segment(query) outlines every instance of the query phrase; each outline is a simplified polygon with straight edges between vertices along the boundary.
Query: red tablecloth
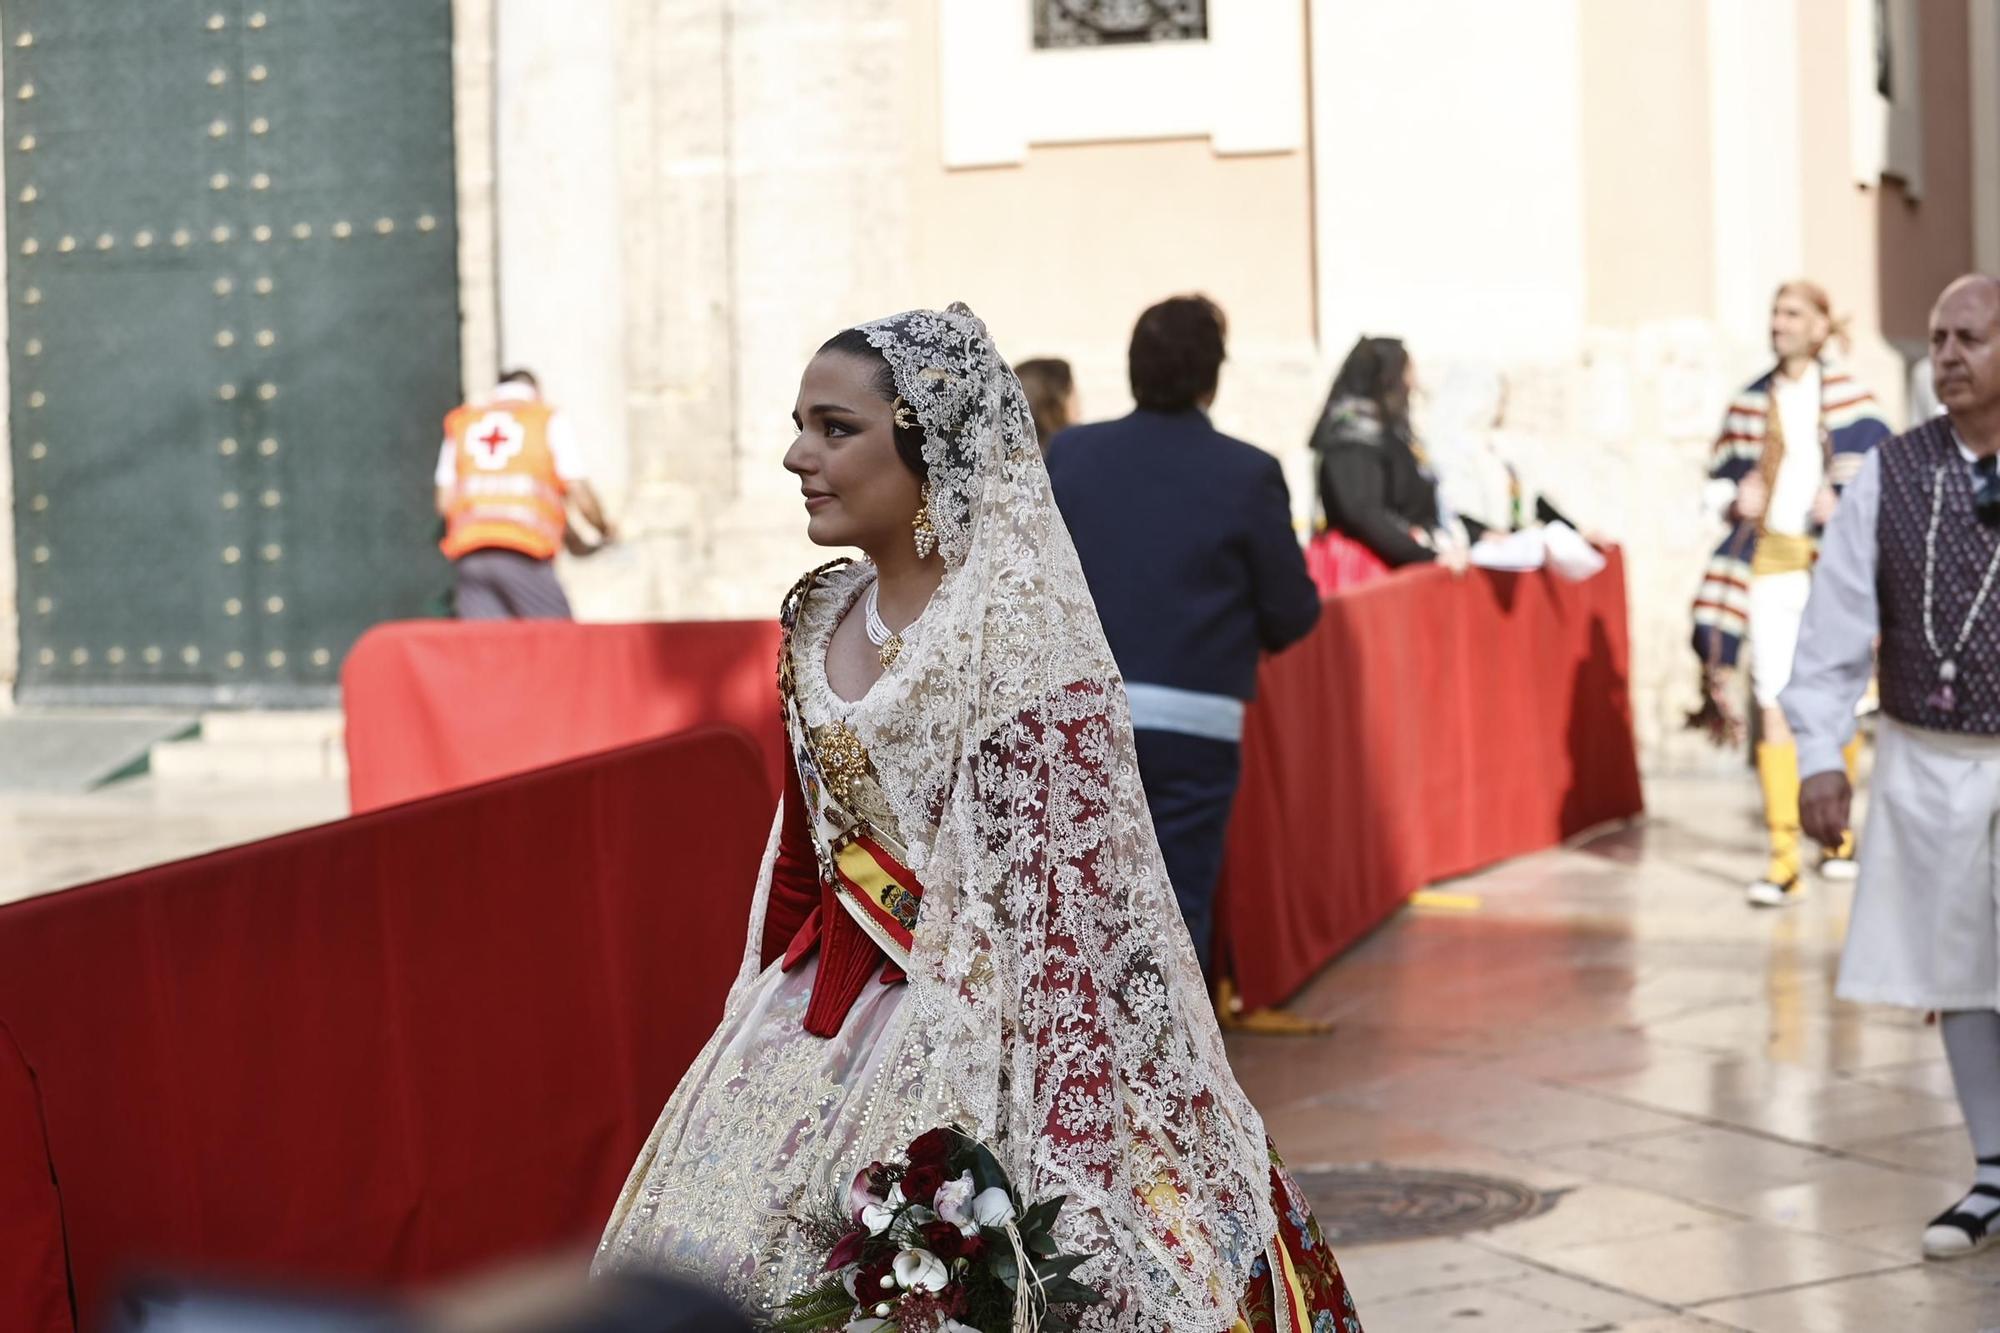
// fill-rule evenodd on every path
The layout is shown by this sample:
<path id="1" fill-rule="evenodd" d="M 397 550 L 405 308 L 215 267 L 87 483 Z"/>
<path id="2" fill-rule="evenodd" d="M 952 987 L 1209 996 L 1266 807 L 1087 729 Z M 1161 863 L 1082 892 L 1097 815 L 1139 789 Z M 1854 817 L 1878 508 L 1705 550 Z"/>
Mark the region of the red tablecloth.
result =
<path id="1" fill-rule="evenodd" d="M 639 1146 L 683 1070 L 712 1030 L 741 954 L 748 903 L 771 814 L 761 756 L 740 733 L 713 728 L 5 907 L 0 916 L 0 1328 L 68 1333 L 63 1234 L 86 1328 L 119 1275 L 137 1265 L 172 1265 L 211 1273 L 404 1283 L 542 1247 L 594 1240 Z M 51 1166 L 60 1191 L 60 1219 L 47 1188 Z"/>
<path id="2" fill-rule="evenodd" d="M 1265 663 L 1246 725 L 1244 768 L 1218 903 L 1219 950 L 1249 1007 L 1281 1002 L 1426 883 L 1550 845 L 1593 825 L 1641 812 L 1643 805 L 1629 706 L 1627 621 L 1622 562 L 1615 553 L 1608 570 L 1584 584 L 1566 583 L 1547 574 L 1474 573 L 1458 579 L 1437 568 L 1405 572 L 1327 601 L 1321 623 L 1304 643 Z"/>
<path id="3" fill-rule="evenodd" d="M 461 622 L 432 620 L 381 625 L 362 637 L 342 667 L 351 808 L 357 813 L 717 721 L 742 728 L 762 746 L 770 791 L 782 783 L 783 741 L 773 686 L 779 638 L 775 621 L 750 621 L 612 625 L 559 622 Z"/>

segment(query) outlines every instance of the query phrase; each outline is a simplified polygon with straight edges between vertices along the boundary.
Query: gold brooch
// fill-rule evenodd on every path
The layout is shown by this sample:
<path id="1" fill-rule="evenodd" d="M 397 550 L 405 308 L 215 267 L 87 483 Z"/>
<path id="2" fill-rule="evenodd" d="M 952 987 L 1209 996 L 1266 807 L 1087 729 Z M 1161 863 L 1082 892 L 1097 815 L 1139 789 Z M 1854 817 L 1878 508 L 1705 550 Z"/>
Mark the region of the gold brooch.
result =
<path id="1" fill-rule="evenodd" d="M 848 806 L 854 785 L 868 773 L 868 757 L 866 749 L 858 735 L 845 724 L 836 722 L 823 729 L 816 746 L 819 765 L 828 790 L 841 805 Z"/>

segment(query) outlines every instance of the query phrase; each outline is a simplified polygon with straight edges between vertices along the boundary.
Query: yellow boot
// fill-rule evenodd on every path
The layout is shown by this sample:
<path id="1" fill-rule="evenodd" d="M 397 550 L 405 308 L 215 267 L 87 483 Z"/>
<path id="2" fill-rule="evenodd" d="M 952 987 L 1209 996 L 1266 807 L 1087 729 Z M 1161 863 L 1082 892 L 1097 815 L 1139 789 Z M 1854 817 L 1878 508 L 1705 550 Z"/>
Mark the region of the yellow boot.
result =
<path id="1" fill-rule="evenodd" d="M 1799 803 L 1800 781 L 1795 743 L 1764 743 L 1758 744 L 1756 754 L 1769 838 L 1770 862 L 1764 878 L 1749 887 L 1746 896 L 1751 905 L 1762 907 L 1781 906 L 1796 899 L 1799 884 L 1801 835 Z"/>
<path id="2" fill-rule="evenodd" d="M 1819 872 L 1827 878 L 1835 880 L 1853 880 L 1859 875 L 1856 857 L 1856 842 L 1853 830 L 1849 828 L 1837 848 L 1828 850 L 1820 861 Z M 1862 743 L 1858 733 L 1842 752 L 1851 789 L 1858 786 L 1859 776 L 1858 772 Z"/>

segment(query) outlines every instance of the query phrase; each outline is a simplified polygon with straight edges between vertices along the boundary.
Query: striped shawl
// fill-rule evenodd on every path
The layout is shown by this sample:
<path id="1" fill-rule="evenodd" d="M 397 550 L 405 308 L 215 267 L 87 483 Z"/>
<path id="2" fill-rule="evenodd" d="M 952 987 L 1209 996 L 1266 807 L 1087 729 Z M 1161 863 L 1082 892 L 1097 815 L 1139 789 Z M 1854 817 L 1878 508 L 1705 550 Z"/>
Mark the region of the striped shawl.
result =
<path id="1" fill-rule="evenodd" d="M 1749 584 L 1761 525 L 1753 521 L 1736 521 L 1708 563 L 1692 609 L 1694 650 L 1706 666 L 1735 666 L 1748 630 Z M 1835 361 L 1821 359 L 1820 446 L 1826 459 L 1826 478 L 1838 493 L 1857 475 L 1865 454 L 1892 433 L 1870 391 Z M 1775 367 L 1741 391 L 1729 404 L 1711 456 L 1710 479 L 1737 483 L 1760 466 L 1766 450 L 1770 418 L 1775 409 L 1771 387 L 1777 372 Z"/>

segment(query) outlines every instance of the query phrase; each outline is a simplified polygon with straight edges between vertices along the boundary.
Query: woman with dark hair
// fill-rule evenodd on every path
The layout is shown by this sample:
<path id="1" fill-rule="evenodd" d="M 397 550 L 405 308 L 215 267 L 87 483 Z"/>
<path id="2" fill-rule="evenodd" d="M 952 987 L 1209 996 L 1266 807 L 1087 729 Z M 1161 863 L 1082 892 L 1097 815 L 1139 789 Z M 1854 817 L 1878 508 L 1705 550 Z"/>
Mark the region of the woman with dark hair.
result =
<path id="1" fill-rule="evenodd" d="M 1072 369 L 1068 361 L 1058 358 L 1032 358 L 1018 363 L 1014 368 L 1029 403 L 1041 452 L 1046 457 L 1050 443 L 1055 435 L 1080 419 L 1081 411 Z"/>
<path id="2" fill-rule="evenodd" d="M 992 1149 L 1025 1201 L 1065 1198 L 1053 1231 L 1061 1253 L 1091 1256 L 1073 1275 L 1104 1298 L 1074 1317 L 1080 1332 L 1361 1331 L 1344 1283 L 1299 1189 L 1273 1154 L 1261 1119 L 1234 1079 L 1147 812 L 1124 688 L 1047 477 L 1024 393 L 978 318 L 960 305 L 881 318 L 829 341 L 804 370 L 783 465 L 799 479 L 813 543 L 861 550 L 806 574 L 784 600 L 778 676 L 789 758 L 787 781 L 752 902 L 743 963 L 716 1031 L 674 1091 L 613 1210 L 597 1269 L 658 1268 L 691 1275 L 764 1312 L 827 1279 L 814 1220 L 848 1200 L 856 1179 L 931 1127 L 954 1126 Z M 926 1251 L 908 1273 L 843 1271 L 885 1317 L 907 1309 L 911 1327 L 958 1328 L 925 1294 Z"/>
<path id="3" fill-rule="evenodd" d="M 1412 362 L 1401 340 L 1387 337 L 1362 337 L 1339 369 L 1311 441 L 1325 530 L 1313 540 L 1311 565 L 1323 592 L 1369 580 L 1390 569 L 1438 559 L 1442 524 L 1437 484 L 1410 426 L 1410 397 L 1415 383 Z"/>

